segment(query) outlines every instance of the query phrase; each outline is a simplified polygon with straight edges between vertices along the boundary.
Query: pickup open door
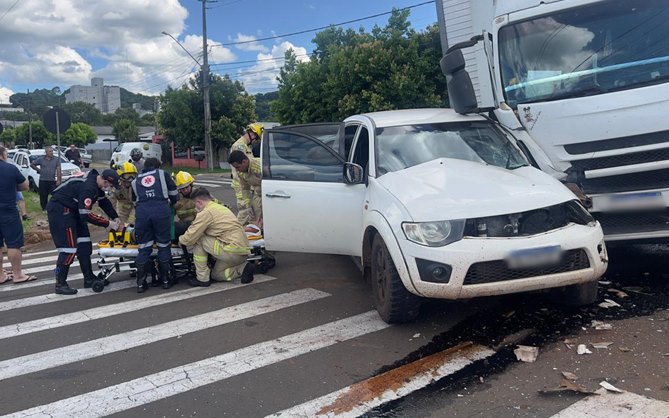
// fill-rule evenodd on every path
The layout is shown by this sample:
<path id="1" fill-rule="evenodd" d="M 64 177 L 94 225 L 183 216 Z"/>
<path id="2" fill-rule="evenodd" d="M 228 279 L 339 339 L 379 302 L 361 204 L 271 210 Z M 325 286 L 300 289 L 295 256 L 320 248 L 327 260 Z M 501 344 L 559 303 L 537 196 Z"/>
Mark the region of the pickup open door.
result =
<path id="1" fill-rule="evenodd" d="M 262 193 L 264 235 L 267 248 L 271 250 L 352 255 L 359 255 L 361 246 L 363 205 L 366 189 L 364 184 L 352 184 L 344 176 L 346 161 L 344 123 L 332 123 L 279 127 L 265 131 L 261 153 L 263 168 Z"/>

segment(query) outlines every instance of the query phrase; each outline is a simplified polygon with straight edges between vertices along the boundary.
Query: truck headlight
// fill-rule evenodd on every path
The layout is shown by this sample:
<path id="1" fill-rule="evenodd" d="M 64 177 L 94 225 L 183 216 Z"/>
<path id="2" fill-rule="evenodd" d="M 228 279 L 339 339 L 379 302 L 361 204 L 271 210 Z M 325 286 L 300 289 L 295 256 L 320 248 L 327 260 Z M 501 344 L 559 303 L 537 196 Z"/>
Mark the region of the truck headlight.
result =
<path id="1" fill-rule="evenodd" d="M 451 221 L 438 221 L 414 223 L 410 222 L 406 222 L 402 224 L 402 228 L 407 239 L 418 244 L 431 247 L 437 247 L 446 245 L 461 239 L 463 235 L 465 220 L 453 220 Z"/>

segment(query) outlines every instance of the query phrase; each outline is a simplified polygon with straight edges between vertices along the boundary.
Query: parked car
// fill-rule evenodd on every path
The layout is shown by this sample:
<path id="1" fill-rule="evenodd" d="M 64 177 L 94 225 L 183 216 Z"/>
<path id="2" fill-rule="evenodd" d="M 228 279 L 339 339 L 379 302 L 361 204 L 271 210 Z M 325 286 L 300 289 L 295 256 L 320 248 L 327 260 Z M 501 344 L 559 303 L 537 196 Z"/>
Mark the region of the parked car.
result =
<path id="1" fill-rule="evenodd" d="M 30 190 L 34 191 L 38 191 L 40 175 L 37 171 L 29 166 L 40 157 L 45 156 L 45 152 L 42 148 L 37 150 L 23 151 L 17 151 L 14 155 L 14 161 L 19 167 L 23 174 L 27 168 L 27 174 L 23 175 L 28 178 Z M 61 152 L 61 170 L 62 180 L 64 181 L 74 176 L 79 176 L 83 174 L 80 168 L 74 164 L 70 163 Z M 57 150 L 53 157 L 57 158 Z"/>
<path id="2" fill-rule="evenodd" d="M 341 123 L 279 127 L 266 131 L 262 148 L 263 173 L 262 188 L 264 236 L 268 250 L 351 255 L 358 260 L 365 275 L 371 278 L 374 304 L 382 319 L 390 323 L 410 321 L 418 315 L 422 298 L 459 299 L 552 289 L 567 303 L 591 304 L 597 296 L 597 280 L 607 269 L 607 255 L 602 229 L 571 191 L 554 178 L 531 166 L 516 143 L 492 121 L 477 115 L 460 115 L 449 109 L 418 109 L 372 113 L 353 116 Z"/>
<path id="3" fill-rule="evenodd" d="M 114 150 L 111 157 L 110 166 L 116 165 L 120 162 L 124 162 L 130 160 L 130 154 L 133 149 L 137 148 L 142 151 L 143 157 L 145 159 L 153 157 L 158 158 L 158 160 L 162 162 L 162 149 L 160 145 L 147 142 L 127 142 L 118 145 Z"/>

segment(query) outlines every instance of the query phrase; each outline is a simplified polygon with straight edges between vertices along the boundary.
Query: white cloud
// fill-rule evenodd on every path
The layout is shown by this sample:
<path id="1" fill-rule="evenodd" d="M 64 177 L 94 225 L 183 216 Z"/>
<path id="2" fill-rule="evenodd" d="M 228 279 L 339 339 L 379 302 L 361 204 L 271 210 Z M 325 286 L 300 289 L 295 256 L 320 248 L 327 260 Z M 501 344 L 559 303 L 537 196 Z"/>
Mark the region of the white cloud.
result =
<path id="1" fill-rule="evenodd" d="M 233 42 L 239 43 L 240 42 L 245 42 L 234 46 L 238 49 L 245 51 L 259 51 L 265 53 L 269 53 L 269 48 L 257 42 L 250 42 L 255 41 L 258 37 L 251 35 L 246 35 L 238 33 Z"/>
<path id="2" fill-rule="evenodd" d="M 9 97 L 14 94 L 14 93 L 15 92 L 8 88 L 0 86 L 0 103 L 5 104 L 9 104 Z"/>
<path id="3" fill-rule="evenodd" d="M 298 61 L 304 62 L 309 61 L 309 57 L 305 48 L 296 46 L 286 40 L 279 44 L 273 45 L 270 53 L 258 53 L 255 65 L 249 68 L 237 71 L 236 78 L 242 81 L 249 93 L 266 92 L 277 88 L 278 84 L 277 77 L 284 63 L 283 59 L 287 50 L 292 49 L 296 56 Z"/>

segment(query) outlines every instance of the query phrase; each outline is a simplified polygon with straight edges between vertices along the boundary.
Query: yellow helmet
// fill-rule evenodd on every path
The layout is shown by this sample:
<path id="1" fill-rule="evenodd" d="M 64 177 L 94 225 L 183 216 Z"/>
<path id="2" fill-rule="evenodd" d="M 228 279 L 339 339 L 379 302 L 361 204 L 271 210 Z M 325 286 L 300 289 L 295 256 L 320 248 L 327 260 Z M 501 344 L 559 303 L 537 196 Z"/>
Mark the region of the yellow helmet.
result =
<path id="1" fill-rule="evenodd" d="M 187 187 L 193 183 L 194 179 L 190 173 L 184 171 L 180 171 L 174 176 L 176 186 L 178 190 L 180 190 Z"/>
<path id="2" fill-rule="evenodd" d="M 252 123 L 247 126 L 247 130 L 249 130 L 255 133 L 259 138 L 262 137 L 263 130 L 263 126 L 259 123 Z"/>
<path id="3" fill-rule="evenodd" d="M 124 163 L 116 165 L 117 170 L 117 174 L 121 177 L 124 175 L 133 174 L 131 175 L 135 176 L 139 173 L 136 167 L 133 163 L 129 162 L 124 162 Z"/>

